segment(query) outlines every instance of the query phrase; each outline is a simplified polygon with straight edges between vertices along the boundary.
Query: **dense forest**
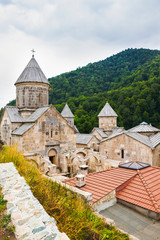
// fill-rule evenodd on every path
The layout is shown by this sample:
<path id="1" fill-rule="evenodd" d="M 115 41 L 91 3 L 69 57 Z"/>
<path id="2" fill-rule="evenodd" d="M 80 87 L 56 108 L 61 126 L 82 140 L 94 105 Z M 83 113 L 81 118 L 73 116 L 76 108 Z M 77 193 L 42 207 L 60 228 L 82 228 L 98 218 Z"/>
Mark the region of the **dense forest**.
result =
<path id="1" fill-rule="evenodd" d="M 90 132 L 94 126 L 98 126 L 98 121 L 97 116 L 107 100 L 117 113 L 119 117 L 118 120 L 118 125 L 123 126 L 127 129 L 136 125 L 143 121 L 150 123 L 156 127 L 160 127 L 160 51 L 156 50 L 142 49 L 128 49 L 96 63 L 89 64 L 85 67 L 79 68 L 77 70 L 62 74 L 53 78 L 48 79 L 50 83 L 49 96 L 49 100 L 61 113 L 66 101 L 75 116 L 75 122 L 80 132 Z M 14 101 L 9 104 L 14 106 Z"/>
<path id="2" fill-rule="evenodd" d="M 119 117 L 118 120 L 118 126 L 124 126 L 126 130 L 144 121 L 151 123 L 156 127 L 160 127 L 160 51 L 156 50 L 142 49 L 129 49 L 124 51 L 97 63 L 89 64 L 87 66 L 65 74 L 49 79 L 50 83 L 50 103 L 54 104 L 60 112 L 64 106 L 65 102 L 67 102 L 75 116 L 75 122 L 80 132 L 90 132 L 94 126 L 98 126 L 98 121 L 97 116 L 107 100 L 117 113 Z"/>

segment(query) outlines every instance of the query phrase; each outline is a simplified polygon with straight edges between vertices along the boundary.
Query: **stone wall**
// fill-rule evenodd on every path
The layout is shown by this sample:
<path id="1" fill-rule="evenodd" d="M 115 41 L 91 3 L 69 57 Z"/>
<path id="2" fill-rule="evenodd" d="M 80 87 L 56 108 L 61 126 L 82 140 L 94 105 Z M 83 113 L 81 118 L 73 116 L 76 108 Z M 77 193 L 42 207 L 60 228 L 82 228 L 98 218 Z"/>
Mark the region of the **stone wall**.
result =
<path id="1" fill-rule="evenodd" d="M 102 139 L 103 139 L 101 135 L 100 135 L 96 129 L 94 129 L 92 133 L 92 135 L 95 135 L 100 142 Z"/>
<path id="2" fill-rule="evenodd" d="M 6 163 L 4 164 L 0 164 L 0 184 L 2 187 L 2 192 L 4 197 L 7 201 L 7 214 L 11 214 L 11 220 L 15 227 L 15 235 L 18 240 L 52 240 L 50 239 L 59 240 L 70 240 L 64 233 L 60 233 L 56 225 L 56 222 L 54 218 L 49 216 L 45 211 L 43 207 L 39 202 L 33 195 L 29 187 L 26 183 L 23 177 L 20 176 L 17 171 L 13 164 L 14 163 Z"/>
<path id="3" fill-rule="evenodd" d="M 21 151 L 29 152 L 38 151 L 45 151 L 46 145 L 49 144 L 53 145 L 59 142 L 66 146 L 74 146 L 76 143 L 76 135 L 74 131 L 74 129 L 69 126 L 68 125 L 66 120 L 62 118 L 60 114 L 52 107 L 50 107 L 38 120 L 35 124 L 34 126 L 21 136 L 12 135 L 13 137 L 13 143 L 19 142 L 18 143 L 18 150 Z"/>
<path id="4" fill-rule="evenodd" d="M 127 160 L 130 161 L 139 161 L 151 164 L 152 165 L 153 164 L 152 159 L 153 161 L 153 156 L 152 149 L 146 145 L 124 134 L 120 134 L 122 135 L 117 136 L 103 142 L 101 142 L 99 147 L 100 153 L 108 157 L 108 159 L 111 159 L 121 161 L 123 162 Z"/>
<path id="5" fill-rule="evenodd" d="M 26 83 L 26 82 L 24 83 L 16 84 L 16 105 L 19 109 L 26 108 L 37 108 L 43 106 L 47 106 L 48 104 L 48 91 L 49 85 L 44 83 Z"/>
<path id="6" fill-rule="evenodd" d="M 156 166 L 160 167 L 160 144 L 156 146 L 156 147 L 153 151 L 153 166 Z"/>
<path id="7" fill-rule="evenodd" d="M 99 117 L 99 128 L 102 128 L 103 130 L 108 129 L 113 130 L 111 129 L 117 128 L 117 117 Z"/>
<path id="8" fill-rule="evenodd" d="M 104 204 L 105 203 L 112 201 L 110 200 L 115 200 L 112 205 L 114 205 L 116 202 L 116 191 L 114 190 L 112 191 L 108 194 L 96 202 L 91 205 L 95 208 L 99 206 Z"/>
<path id="9" fill-rule="evenodd" d="M 85 148 L 85 147 L 93 149 L 94 147 L 95 146 L 96 146 L 99 141 L 96 136 L 91 137 L 93 138 L 87 143 L 89 144 L 76 144 L 76 147 L 79 148 Z"/>

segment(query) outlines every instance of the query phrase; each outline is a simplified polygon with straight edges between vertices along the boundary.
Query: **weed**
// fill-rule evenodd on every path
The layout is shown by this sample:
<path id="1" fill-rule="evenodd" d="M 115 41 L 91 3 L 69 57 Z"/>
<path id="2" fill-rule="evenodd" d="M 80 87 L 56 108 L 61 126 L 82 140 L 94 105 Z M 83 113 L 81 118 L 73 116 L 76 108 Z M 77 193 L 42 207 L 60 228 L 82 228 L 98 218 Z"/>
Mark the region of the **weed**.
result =
<path id="1" fill-rule="evenodd" d="M 10 214 L 8 215 L 4 215 L 2 220 L 0 224 L 1 226 L 6 227 L 7 227 L 7 226 L 11 219 L 11 215 Z"/>
<path id="2" fill-rule="evenodd" d="M 90 207 L 85 200 L 79 198 L 77 194 L 74 193 L 70 190 L 62 186 L 55 182 L 50 181 L 47 177 L 42 176 L 37 168 L 26 160 L 23 156 L 18 153 L 16 146 L 9 147 L 5 145 L 3 149 L 0 153 L 0 162 L 13 162 L 17 169 L 20 175 L 24 177 L 26 181 L 29 185 L 34 195 L 44 207 L 48 214 L 56 219 L 58 228 L 61 232 L 65 232 L 71 240 L 107 240 L 105 239 L 116 240 L 129 239 L 127 235 L 122 233 L 117 230 L 112 226 L 106 226 L 102 219 L 101 219 L 95 215 Z"/>
<path id="3" fill-rule="evenodd" d="M 15 226 L 13 225 L 8 225 L 6 228 L 9 232 L 14 233 L 15 229 Z"/>

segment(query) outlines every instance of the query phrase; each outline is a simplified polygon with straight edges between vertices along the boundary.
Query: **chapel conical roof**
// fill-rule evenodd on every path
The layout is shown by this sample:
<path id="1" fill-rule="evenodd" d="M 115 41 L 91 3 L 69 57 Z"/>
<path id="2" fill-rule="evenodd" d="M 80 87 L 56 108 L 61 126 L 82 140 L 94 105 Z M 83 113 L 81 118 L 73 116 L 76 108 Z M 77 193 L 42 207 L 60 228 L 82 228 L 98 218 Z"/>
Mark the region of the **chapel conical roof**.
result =
<path id="1" fill-rule="evenodd" d="M 67 103 L 66 104 L 61 113 L 61 114 L 64 118 L 68 117 L 69 118 L 74 118 L 74 116 L 69 107 Z"/>
<path id="2" fill-rule="evenodd" d="M 118 116 L 114 110 L 112 108 L 108 102 L 107 101 L 105 105 L 99 114 L 98 117 L 107 117 L 105 116 L 110 117 L 118 117 Z"/>
<path id="3" fill-rule="evenodd" d="M 34 56 L 33 54 L 31 59 L 19 77 L 15 84 L 15 85 L 19 83 L 35 82 L 40 83 L 44 83 L 49 84 L 48 80 L 42 71 L 40 67 L 34 57 Z"/>

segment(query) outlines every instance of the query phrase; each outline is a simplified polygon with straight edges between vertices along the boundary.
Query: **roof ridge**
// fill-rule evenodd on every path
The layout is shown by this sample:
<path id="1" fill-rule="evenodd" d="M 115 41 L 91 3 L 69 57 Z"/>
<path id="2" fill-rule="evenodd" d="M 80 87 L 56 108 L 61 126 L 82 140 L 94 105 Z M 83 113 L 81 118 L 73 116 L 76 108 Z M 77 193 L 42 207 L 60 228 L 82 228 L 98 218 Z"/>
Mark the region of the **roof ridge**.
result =
<path id="1" fill-rule="evenodd" d="M 146 190 L 152 202 L 154 207 L 158 213 L 160 213 L 160 209 L 155 199 L 154 198 L 154 197 L 149 187 L 148 186 L 148 185 L 142 174 L 140 170 L 137 169 L 137 172 L 142 182 L 142 183 Z"/>

